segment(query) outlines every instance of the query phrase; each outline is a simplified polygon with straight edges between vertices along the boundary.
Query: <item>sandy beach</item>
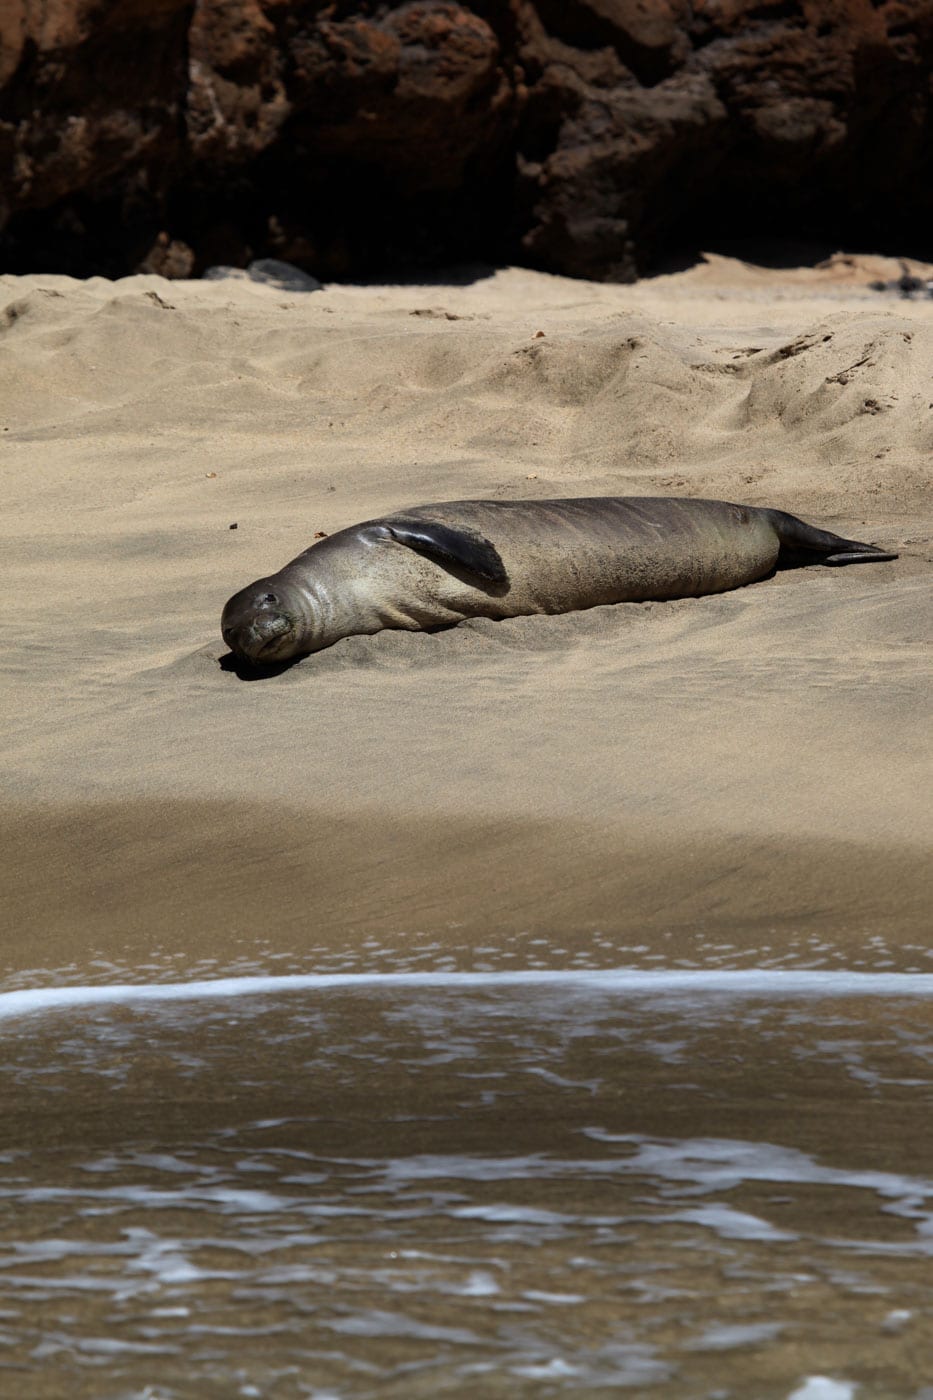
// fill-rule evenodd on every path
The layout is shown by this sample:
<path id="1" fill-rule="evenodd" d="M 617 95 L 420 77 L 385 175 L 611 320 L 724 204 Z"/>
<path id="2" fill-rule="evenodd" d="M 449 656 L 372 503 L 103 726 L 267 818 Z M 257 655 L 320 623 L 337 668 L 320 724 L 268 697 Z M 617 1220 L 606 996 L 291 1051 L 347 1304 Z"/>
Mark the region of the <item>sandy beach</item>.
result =
<path id="1" fill-rule="evenodd" d="M 471 274 L 432 286 L 334 286 L 302 295 L 242 280 L 171 282 L 152 276 L 82 282 L 51 275 L 0 278 L 0 435 L 5 491 L 0 527 L 7 596 L 0 667 L 3 725 L 4 986 L 65 974 L 87 982 L 114 969 L 366 966 L 375 942 L 396 948 L 396 965 L 479 965 L 483 948 L 537 939 L 538 962 L 564 964 L 600 945 L 610 963 L 824 965 L 929 970 L 931 672 L 933 303 L 869 291 L 870 280 L 898 276 L 894 260 L 838 257 L 820 268 L 771 272 L 722 258 L 629 287 L 587 284 L 516 269 Z M 220 610 L 229 595 L 333 530 L 393 508 L 436 500 L 600 494 L 712 496 L 787 509 L 819 525 L 900 551 L 896 564 L 795 570 L 722 596 L 349 639 L 277 676 L 248 684 L 221 667 Z"/>

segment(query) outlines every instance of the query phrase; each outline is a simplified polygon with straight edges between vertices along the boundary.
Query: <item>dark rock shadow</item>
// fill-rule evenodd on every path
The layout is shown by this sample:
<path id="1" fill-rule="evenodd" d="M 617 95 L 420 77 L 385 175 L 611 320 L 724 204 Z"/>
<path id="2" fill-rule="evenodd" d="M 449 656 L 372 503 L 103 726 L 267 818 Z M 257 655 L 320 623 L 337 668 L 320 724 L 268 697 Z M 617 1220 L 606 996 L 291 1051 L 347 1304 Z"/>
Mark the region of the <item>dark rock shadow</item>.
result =
<path id="1" fill-rule="evenodd" d="M 361 286 L 407 286 L 466 287 L 495 276 L 497 269 L 493 264 L 478 261 L 441 266 L 386 267 L 372 274 L 363 274 L 357 277 L 335 278 L 331 280 L 338 283 L 342 281 Z"/>
<path id="2" fill-rule="evenodd" d="M 685 272 L 704 263 L 706 252 L 735 259 L 759 268 L 775 271 L 796 269 L 802 267 L 815 267 L 829 258 L 837 250 L 833 242 L 796 238 L 791 236 L 771 237 L 753 234 L 743 237 L 732 237 L 711 231 L 698 245 L 670 247 L 653 259 L 643 275 L 644 280 Z"/>

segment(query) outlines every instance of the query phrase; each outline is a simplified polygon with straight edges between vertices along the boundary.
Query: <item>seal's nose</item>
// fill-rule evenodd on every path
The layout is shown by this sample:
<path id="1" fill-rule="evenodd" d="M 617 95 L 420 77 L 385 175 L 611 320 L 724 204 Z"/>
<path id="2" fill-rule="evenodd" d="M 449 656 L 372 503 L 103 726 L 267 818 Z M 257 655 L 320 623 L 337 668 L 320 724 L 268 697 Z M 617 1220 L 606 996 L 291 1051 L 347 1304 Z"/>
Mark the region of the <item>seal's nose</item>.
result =
<path id="1" fill-rule="evenodd" d="M 268 641 L 283 635 L 291 630 L 292 625 L 289 619 L 282 614 L 274 614 L 270 615 L 262 615 L 253 621 L 252 629 L 256 636 L 264 641 Z"/>

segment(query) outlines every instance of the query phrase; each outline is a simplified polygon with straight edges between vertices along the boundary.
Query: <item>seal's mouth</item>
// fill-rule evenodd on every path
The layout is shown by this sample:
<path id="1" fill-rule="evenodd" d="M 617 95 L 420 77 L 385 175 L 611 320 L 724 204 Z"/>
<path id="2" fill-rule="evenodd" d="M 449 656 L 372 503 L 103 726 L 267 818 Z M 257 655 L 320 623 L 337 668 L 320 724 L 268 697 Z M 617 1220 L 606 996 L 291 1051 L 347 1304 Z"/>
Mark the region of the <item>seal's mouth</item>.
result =
<path id="1" fill-rule="evenodd" d="M 292 630 L 293 626 L 291 619 L 282 613 L 263 619 L 254 625 L 257 632 L 269 641 L 274 641 Z"/>
<path id="2" fill-rule="evenodd" d="M 295 631 L 294 621 L 284 613 L 256 615 L 240 623 L 222 627 L 222 636 L 232 652 L 246 662 L 254 664 L 280 659 L 278 653 L 286 648 Z"/>

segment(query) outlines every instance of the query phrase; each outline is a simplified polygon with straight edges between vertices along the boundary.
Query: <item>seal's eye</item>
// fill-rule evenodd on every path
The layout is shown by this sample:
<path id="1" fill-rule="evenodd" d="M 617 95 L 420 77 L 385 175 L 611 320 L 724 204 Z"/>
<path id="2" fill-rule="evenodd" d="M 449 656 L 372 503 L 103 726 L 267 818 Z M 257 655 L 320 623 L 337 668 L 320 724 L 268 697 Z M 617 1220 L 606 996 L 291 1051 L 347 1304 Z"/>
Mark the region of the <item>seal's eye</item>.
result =
<path id="1" fill-rule="evenodd" d="M 263 598 L 263 602 L 271 604 L 275 604 L 278 600 L 276 595 L 273 593 L 267 593 Z"/>

